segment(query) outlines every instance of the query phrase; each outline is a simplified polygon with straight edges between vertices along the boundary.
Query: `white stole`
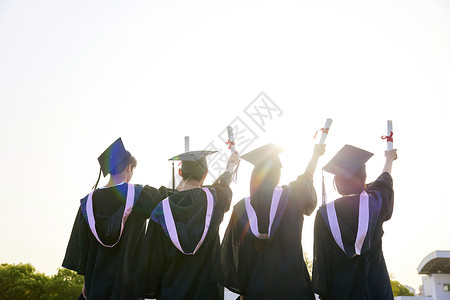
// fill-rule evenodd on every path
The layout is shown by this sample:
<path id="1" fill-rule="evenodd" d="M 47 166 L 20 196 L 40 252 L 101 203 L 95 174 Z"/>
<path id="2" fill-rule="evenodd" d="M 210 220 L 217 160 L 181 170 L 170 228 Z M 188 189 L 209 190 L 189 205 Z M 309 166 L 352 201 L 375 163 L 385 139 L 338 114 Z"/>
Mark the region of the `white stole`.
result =
<path id="1" fill-rule="evenodd" d="M 254 236 L 260 239 L 268 239 L 271 235 L 271 230 L 273 223 L 281 197 L 283 190 L 281 187 L 277 186 L 274 189 L 270 209 L 268 233 L 269 234 L 263 234 L 259 233 L 258 222 L 256 213 L 250 202 L 250 197 L 245 198 L 245 206 L 247 214 L 249 220 L 250 228 Z"/>
<path id="2" fill-rule="evenodd" d="M 358 228 L 357 235 L 355 243 L 355 255 L 360 255 L 361 251 L 365 238 L 367 234 L 369 221 L 369 196 L 365 190 L 360 195 L 359 207 Z M 346 253 L 343 243 L 341 234 L 337 218 L 336 213 L 334 202 L 332 202 L 326 205 L 328 220 L 330 226 L 331 232 L 336 242 L 341 249 Z"/>
<path id="3" fill-rule="evenodd" d="M 162 203 L 164 218 L 167 230 L 170 238 L 173 244 L 177 247 L 179 251 L 186 255 L 194 255 L 198 250 L 204 241 L 208 231 L 210 224 L 212 216 L 214 204 L 214 199 L 211 193 L 208 188 L 201 188 L 206 193 L 207 199 L 207 207 L 205 219 L 205 225 L 202 236 L 197 245 L 192 253 L 187 253 L 183 250 L 179 241 L 178 234 L 176 228 L 175 222 L 170 208 L 169 197 L 165 198 Z"/>
<path id="4" fill-rule="evenodd" d="M 123 215 L 122 217 L 121 226 L 119 237 L 117 241 L 112 245 L 106 245 L 100 240 L 96 231 L 95 224 L 95 220 L 93 212 L 93 203 L 92 198 L 94 191 L 89 194 L 86 205 L 86 211 L 90 228 L 94 236 L 102 246 L 111 248 L 115 246 L 119 242 L 126 222 L 133 208 L 135 192 L 135 188 L 133 184 L 128 184 L 128 188 L 127 193 L 126 202 Z"/>

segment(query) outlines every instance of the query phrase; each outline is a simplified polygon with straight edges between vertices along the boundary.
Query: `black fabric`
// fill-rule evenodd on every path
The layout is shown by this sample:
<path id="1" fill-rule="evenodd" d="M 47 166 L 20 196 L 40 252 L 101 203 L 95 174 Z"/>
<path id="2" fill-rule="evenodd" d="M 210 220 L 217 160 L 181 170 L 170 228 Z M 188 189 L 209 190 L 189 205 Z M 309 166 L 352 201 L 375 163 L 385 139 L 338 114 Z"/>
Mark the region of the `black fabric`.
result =
<path id="1" fill-rule="evenodd" d="M 139 258 L 139 277 L 137 291 L 138 295 L 145 298 L 154 298 L 175 300 L 180 299 L 203 299 L 208 300 L 223 299 L 223 287 L 212 281 L 211 276 L 220 254 L 220 246 L 219 227 L 223 219 L 224 213 L 229 210 L 232 194 L 229 184 L 232 175 L 226 172 L 209 188 L 214 198 L 214 207 L 209 230 L 203 243 L 194 255 L 185 255 L 175 247 L 167 234 L 165 228 L 157 218 L 163 216 L 161 204 L 156 207 L 149 222 L 148 230 L 143 241 Z M 185 191 L 177 192 L 170 197 L 169 201 L 181 246 L 185 252 L 192 252 L 202 236 L 206 212 L 206 194 L 201 188 Z"/>
<path id="2" fill-rule="evenodd" d="M 245 295 L 245 299 L 314 299 L 309 275 L 303 257 L 301 238 L 304 214 L 309 215 L 314 209 L 317 203 L 317 196 L 313 185 L 312 178 L 309 174 L 304 174 L 288 186 L 283 186 L 283 191 L 272 228 L 270 240 L 257 239 L 251 232 L 245 206 L 244 199 L 234 206 L 233 212 L 222 243 L 220 262 L 216 267 L 213 279 L 237 294 Z M 258 219 L 263 218 L 269 218 L 270 205 L 268 203 L 259 206 L 259 212 L 261 216 L 257 214 Z M 266 224 L 264 228 L 260 228 L 260 232 L 267 232 L 268 221 L 262 222 L 258 220 L 259 224 Z M 256 203 L 259 199 L 253 199 Z M 266 211 L 263 215 L 264 206 Z"/>
<path id="3" fill-rule="evenodd" d="M 163 187 L 157 189 L 147 186 L 136 186 L 135 203 L 126 223 L 119 243 L 112 248 L 103 247 L 93 235 L 84 217 L 80 208 L 77 214 L 62 265 L 64 267 L 75 271 L 79 274 L 84 275 L 87 298 L 92 300 L 103 299 L 134 299 L 135 270 L 137 262 L 133 256 L 139 241 L 144 235 L 144 226 L 154 207 L 164 198 L 168 195 L 168 190 Z M 121 220 L 125 205 L 128 184 L 123 184 L 118 186 L 109 188 L 96 190 L 93 195 L 93 207 L 96 224 L 96 229 L 100 239 L 103 243 L 110 244 L 116 242 L 120 231 Z"/>
<path id="4" fill-rule="evenodd" d="M 320 295 L 321 299 L 328 300 L 334 299 L 339 300 L 363 300 L 367 299 L 374 300 L 386 300 L 393 299 L 389 276 L 385 263 L 382 250 L 383 222 L 389 220 L 392 214 L 394 201 L 393 184 L 391 176 L 387 173 L 383 173 L 370 185 L 366 189 L 370 197 L 375 197 L 378 192 L 382 200 L 380 214 L 376 224 L 370 224 L 371 234 L 365 238 L 370 238 L 370 241 L 365 241 L 361 255 L 350 258 L 339 248 L 321 214 L 321 210 L 325 209 L 325 205 L 321 207 L 317 213 L 315 221 L 314 238 L 313 281 L 314 292 Z M 357 235 L 359 208 L 359 195 L 341 197 L 335 201 L 336 214 L 339 220 L 339 226 L 347 230 L 341 230 L 343 242 L 347 245 L 354 244 Z"/>

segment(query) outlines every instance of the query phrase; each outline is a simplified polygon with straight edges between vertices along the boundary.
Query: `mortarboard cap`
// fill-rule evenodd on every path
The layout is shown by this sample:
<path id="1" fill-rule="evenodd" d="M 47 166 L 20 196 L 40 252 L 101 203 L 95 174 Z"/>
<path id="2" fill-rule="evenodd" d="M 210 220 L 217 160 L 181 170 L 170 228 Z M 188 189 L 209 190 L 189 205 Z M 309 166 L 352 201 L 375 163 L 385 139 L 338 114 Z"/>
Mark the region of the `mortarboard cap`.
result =
<path id="1" fill-rule="evenodd" d="M 357 173 L 360 169 L 364 167 L 366 162 L 373 156 L 373 153 L 364 150 L 350 145 L 345 145 L 345 146 L 338 151 L 338 152 L 323 168 L 324 171 L 346 178 L 350 178 Z"/>
<path id="2" fill-rule="evenodd" d="M 200 161 L 206 157 L 206 156 L 217 152 L 218 151 L 209 151 L 203 150 L 201 151 L 191 151 L 184 153 L 180 154 L 169 159 L 169 161 L 173 161 L 171 160 L 178 161 L 192 161 L 190 162 Z"/>
<path id="3" fill-rule="evenodd" d="M 121 138 L 118 138 L 115 142 L 110 145 L 98 158 L 101 169 L 103 176 L 105 176 L 110 173 L 112 169 L 113 169 L 124 159 L 130 155 L 130 154 L 125 148 Z"/>
<path id="4" fill-rule="evenodd" d="M 180 154 L 169 159 L 169 161 L 182 161 L 183 163 L 181 169 L 183 173 L 194 174 L 203 174 L 208 169 L 206 160 L 206 156 L 218 152 L 216 151 L 210 151 L 203 150 L 199 151 L 191 151 L 184 153 Z"/>
<path id="5" fill-rule="evenodd" d="M 278 155 L 279 154 L 284 151 L 284 149 L 272 143 L 270 143 L 263 146 L 253 150 L 241 156 L 240 158 L 245 160 L 256 166 L 260 164 L 268 161 L 272 161 L 276 165 L 281 168 L 282 166 L 280 161 Z"/>

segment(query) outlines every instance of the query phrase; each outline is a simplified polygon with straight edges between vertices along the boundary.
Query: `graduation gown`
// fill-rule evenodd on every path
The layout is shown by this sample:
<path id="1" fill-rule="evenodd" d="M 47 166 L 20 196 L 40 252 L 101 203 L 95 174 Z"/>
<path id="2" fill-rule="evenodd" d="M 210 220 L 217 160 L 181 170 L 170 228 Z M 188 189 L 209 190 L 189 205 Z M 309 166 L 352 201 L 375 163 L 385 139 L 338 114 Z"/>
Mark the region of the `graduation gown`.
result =
<path id="1" fill-rule="evenodd" d="M 213 206 L 209 226 L 203 242 L 195 254 L 184 254 L 175 245 L 169 236 L 169 226 L 166 224 L 163 203 L 159 204 L 152 213 L 142 247 L 139 262 L 140 270 L 137 291 L 138 295 L 145 298 L 154 298 L 175 300 L 180 299 L 203 299 L 208 300 L 223 299 L 223 287 L 212 281 L 212 273 L 220 252 L 220 246 L 219 227 L 223 219 L 224 214 L 230 207 L 232 192 L 229 186 L 231 174 L 226 172 L 210 187 L 206 187 L 211 194 Z M 186 253 L 193 253 L 202 238 L 204 230 L 208 203 L 206 193 L 203 189 L 198 188 L 190 190 L 177 192 L 169 197 L 168 201 L 181 248 Z"/>
<path id="2" fill-rule="evenodd" d="M 216 270 L 214 279 L 235 293 L 245 295 L 245 299 L 314 299 L 309 274 L 303 256 L 301 238 L 304 215 L 310 215 L 317 205 L 317 198 L 313 183 L 312 176 L 306 173 L 287 186 L 278 187 L 274 189 L 282 189 L 277 208 L 268 239 L 260 239 L 255 236 L 251 229 L 244 199 L 235 205 L 222 243 L 220 264 Z M 261 203 L 262 199 L 252 199 L 251 205 L 254 209 L 258 219 L 259 233 L 268 234 L 269 219 L 271 203 Z"/>
<path id="3" fill-rule="evenodd" d="M 103 299 L 134 299 L 135 277 L 136 262 L 133 257 L 138 242 L 143 236 L 146 222 L 154 208 L 168 193 L 165 188 L 156 189 L 148 186 L 134 185 L 134 202 L 132 210 L 126 221 L 122 234 L 118 243 L 112 248 L 102 246 L 94 236 L 89 226 L 86 210 L 88 196 L 83 198 L 75 220 L 62 266 L 75 271 L 79 274 L 84 276 L 87 297 L 94 300 Z M 122 218 L 128 191 L 128 184 L 124 183 L 113 187 L 98 189 L 92 195 L 93 210 L 96 231 L 101 242 L 107 245 L 112 245 L 117 241 L 120 235 Z"/>
<path id="4" fill-rule="evenodd" d="M 383 223 L 391 218 L 393 210 L 394 198 L 392 178 L 389 173 L 383 173 L 371 184 L 366 189 L 368 196 L 368 209 L 360 208 L 360 195 L 350 195 L 335 200 L 334 205 L 336 218 L 332 217 L 333 212 L 327 208 L 331 203 L 321 207 L 318 211 L 315 219 L 314 238 L 313 281 L 314 292 L 320 295 L 321 299 L 356 300 L 386 300 L 393 299 L 389 276 L 385 263 L 382 250 Z M 365 239 L 358 230 L 360 214 L 363 209 L 368 218 Z M 339 227 L 341 239 L 333 236 L 331 219 L 337 220 L 335 228 Z M 356 244 L 357 237 L 360 237 L 360 247 Z M 355 253 L 358 248 L 360 254 Z"/>

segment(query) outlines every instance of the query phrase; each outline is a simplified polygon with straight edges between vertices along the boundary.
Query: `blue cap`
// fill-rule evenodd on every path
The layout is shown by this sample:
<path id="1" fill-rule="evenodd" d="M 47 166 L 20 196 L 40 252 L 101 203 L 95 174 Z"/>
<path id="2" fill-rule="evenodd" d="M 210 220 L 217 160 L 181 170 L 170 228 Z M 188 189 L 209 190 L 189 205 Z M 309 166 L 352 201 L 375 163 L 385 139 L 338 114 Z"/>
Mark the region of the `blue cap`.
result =
<path id="1" fill-rule="evenodd" d="M 115 142 L 110 145 L 98 158 L 98 159 L 103 175 L 104 176 L 108 175 L 118 164 L 131 155 L 125 148 L 121 138 L 118 138 Z"/>

